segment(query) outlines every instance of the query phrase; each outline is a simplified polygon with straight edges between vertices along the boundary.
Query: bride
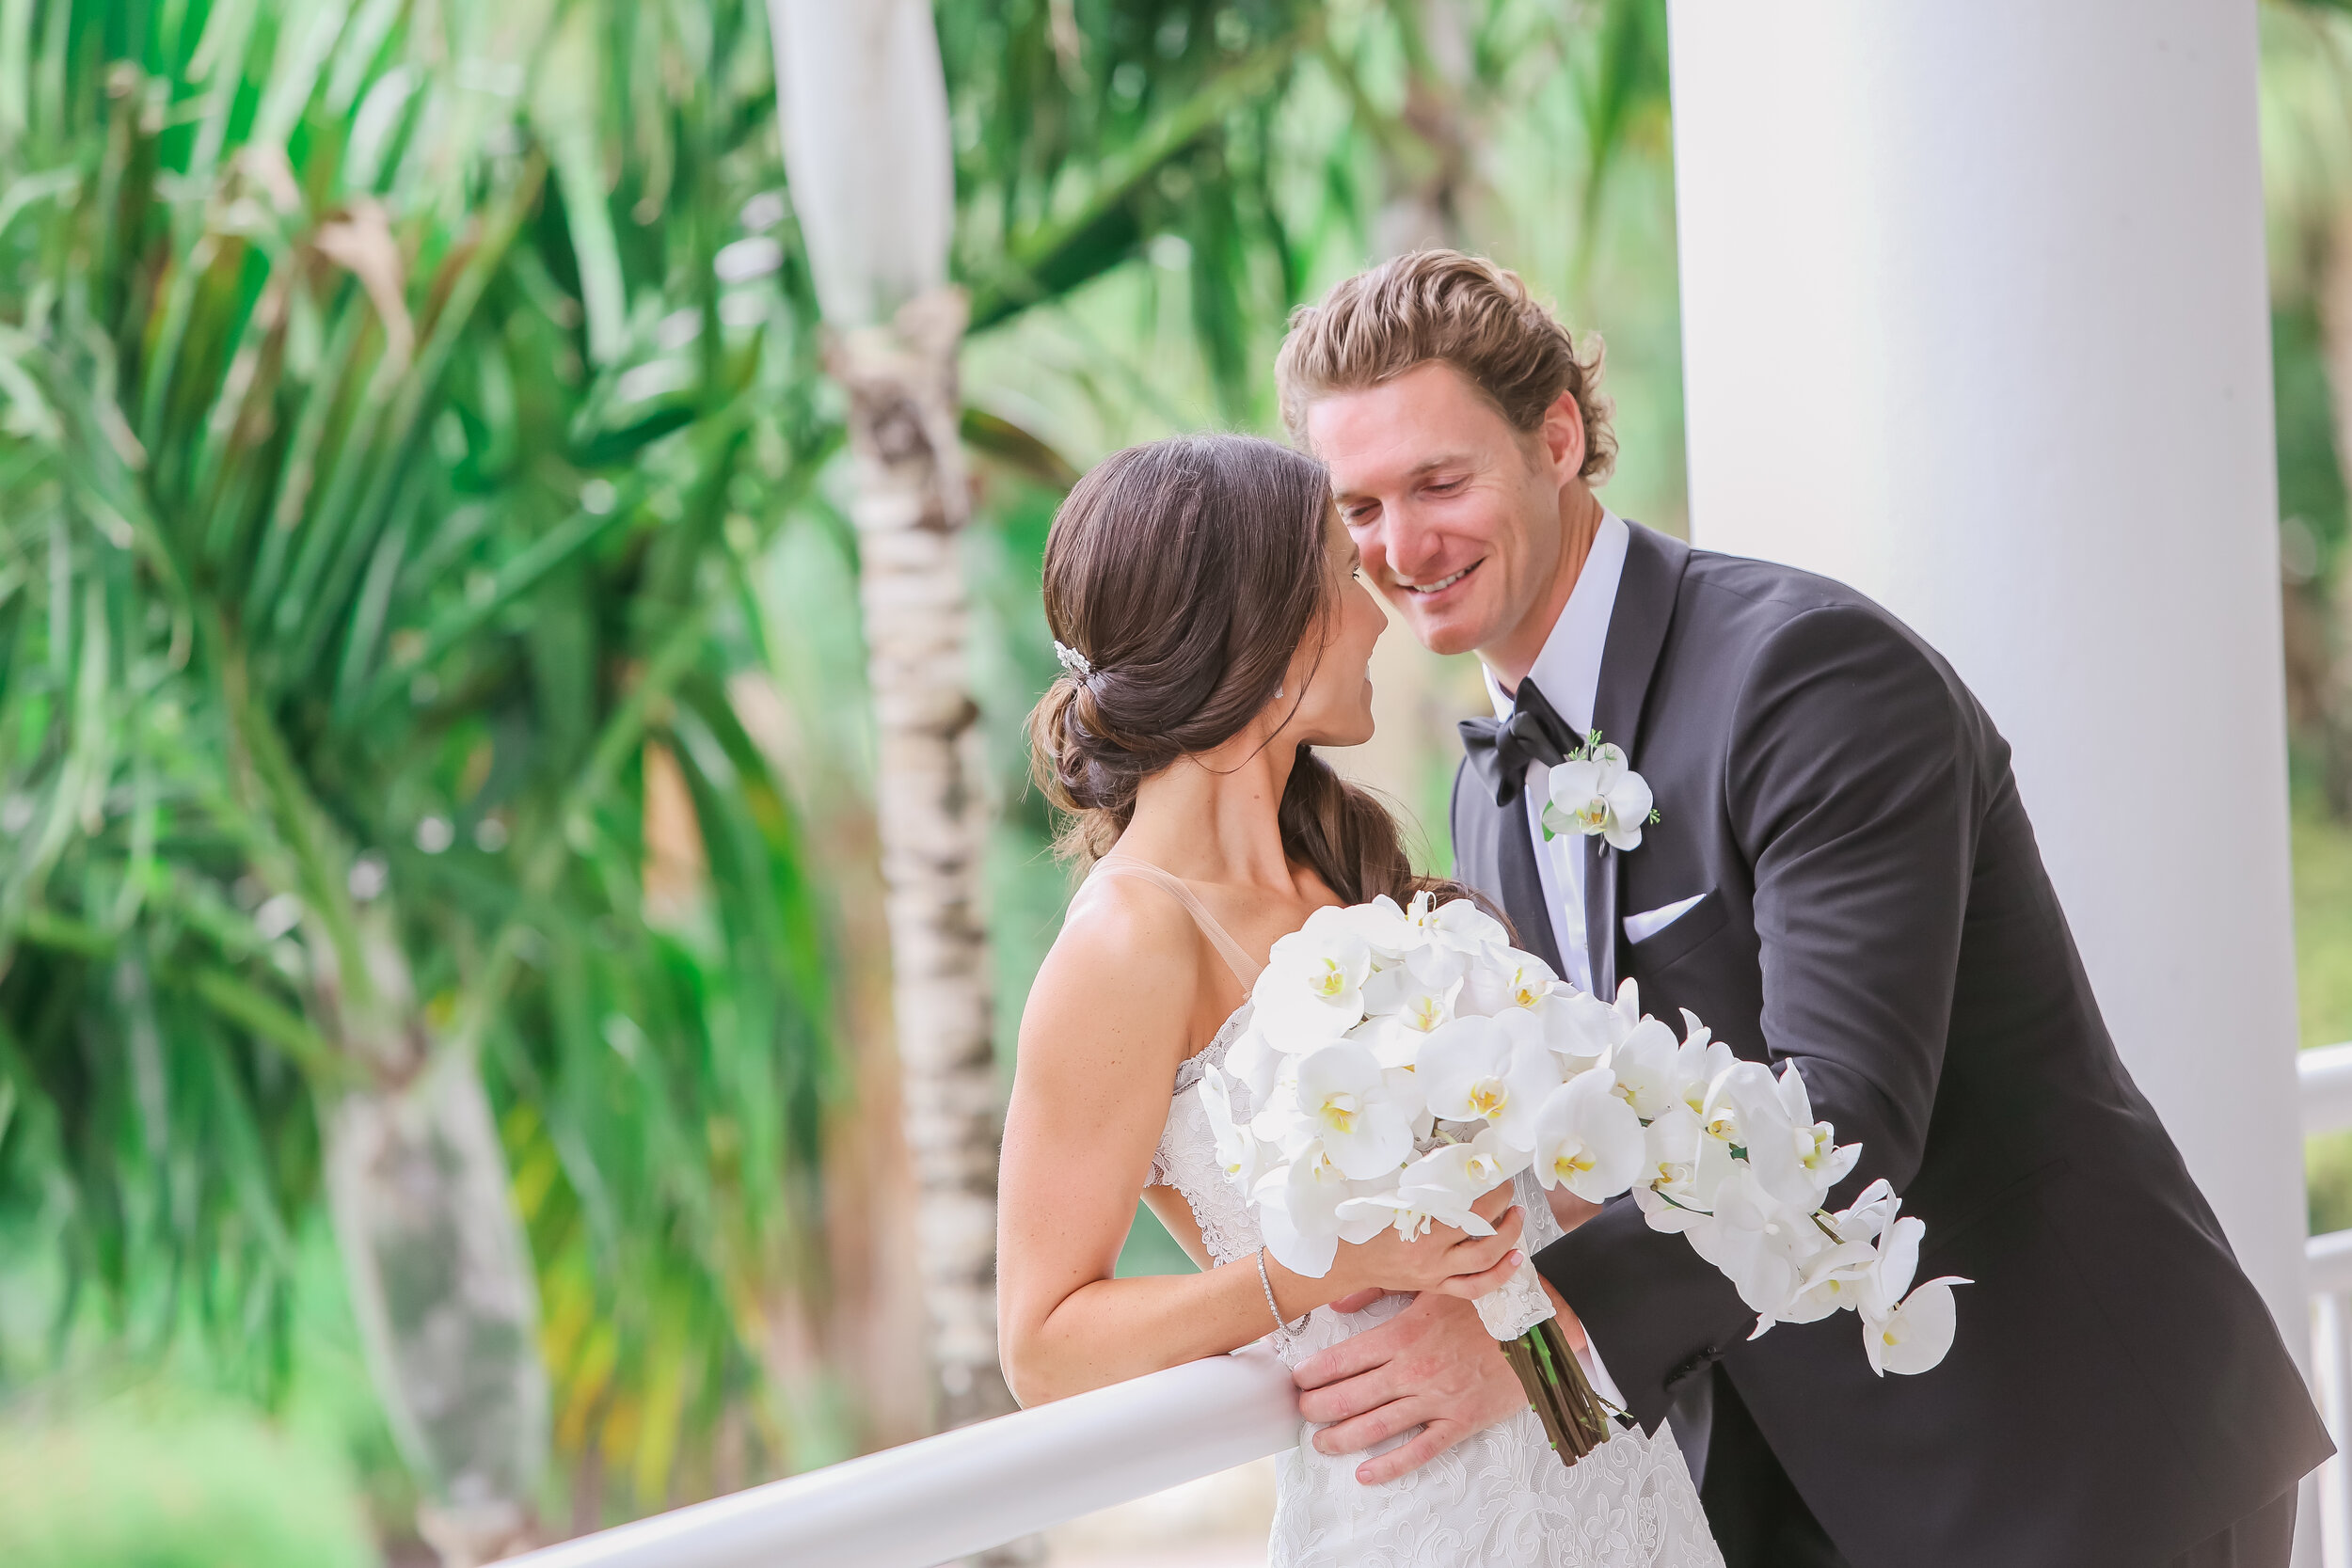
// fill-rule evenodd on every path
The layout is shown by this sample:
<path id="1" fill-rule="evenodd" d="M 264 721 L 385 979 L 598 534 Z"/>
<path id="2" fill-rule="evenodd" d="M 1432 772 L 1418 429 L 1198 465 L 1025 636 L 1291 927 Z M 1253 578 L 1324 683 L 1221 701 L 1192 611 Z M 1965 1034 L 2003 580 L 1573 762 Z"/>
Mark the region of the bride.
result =
<path id="1" fill-rule="evenodd" d="M 1263 1249 L 1254 1218 L 1220 1171 L 1207 1117 L 1190 1088 L 1247 1025 L 1248 990 L 1271 945 L 1322 906 L 1462 890 L 1412 874 L 1394 821 L 1371 796 L 1343 783 L 1311 747 L 1359 745 L 1373 734 L 1367 661 L 1386 620 L 1365 585 L 1319 464 L 1262 439 L 1211 435 L 1165 440 L 1117 453 L 1081 480 L 1054 522 L 1044 562 L 1044 608 L 1066 668 L 1030 720 L 1037 768 L 1049 798 L 1068 817 L 1064 847 L 1090 870 L 1028 995 L 1004 1140 L 999 1246 L 999 1327 L 1008 1379 L 1024 1403 L 1038 1403 L 1268 1338 L 1289 1365 L 1396 1314 L 1420 1291 L 1474 1299 L 1563 1232 L 1530 1177 L 1487 1194 L 1476 1207 L 1497 1230 L 1485 1239 L 1442 1227 L 1409 1243 L 1391 1231 L 1340 1252 L 1325 1278 L 1292 1274 Z M 1552 1454 L 1534 1412 L 1524 1407 L 1393 1481 L 1361 1483 L 1353 1461 L 1319 1452 L 1310 1427 L 1280 1459 L 1270 1565 L 1560 1564 L 1586 1568 L 1721 1568 L 1695 1492 L 1670 1432 L 1623 1431 L 1570 1468 Z M 1187 1276 L 1114 1278 L 1138 1194 L 1200 1268 Z"/>

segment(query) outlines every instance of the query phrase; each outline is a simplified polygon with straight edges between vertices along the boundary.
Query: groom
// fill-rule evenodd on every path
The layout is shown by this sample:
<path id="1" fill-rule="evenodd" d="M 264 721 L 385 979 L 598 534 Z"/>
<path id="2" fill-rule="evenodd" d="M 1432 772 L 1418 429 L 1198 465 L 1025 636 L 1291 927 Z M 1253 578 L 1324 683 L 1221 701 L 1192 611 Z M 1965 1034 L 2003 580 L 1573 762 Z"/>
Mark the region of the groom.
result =
<path id="1" fill-rule="evenodd" d="M 1644 1010 L 1668 1020 L 1687 1006 L 1745 1056 L 1800 1064 L 1816 1113 L 1865 1151 L 1831 1207 L 1883 1176 L 1929 1227 L 1917 1277 L 1960 1275 L 1958 1339 L 1941 1367 L 1919 1376 L 1874 1378 L 1845 1314 L 1749 1339 L 1755 1314 L 1682 1238 L 1651 1232 L 1629 1197 L 1611 1201 L 1535 1259 L 1633 1415 L 1648 1429 L 1672 1417 L 1729 1565 L 1851 1564 L 1853 1568 L 2284 1566 L 2298 1480 L 2331 1449 L 2273 1321 L 2106 1031 L 1991 720 L 1939 656 L 1884 610 L 1843 585 L 1780 566 L 1709 553 L 1611 515 L 1592 493 L 1613 453 L 1597 369 L 1513 275 L 1477 258 L 1427 251 L 1364 273 L 1295 316 L 1277 372 L 1293 434 L 1329 467 L 1336 501 L 1376 585 L 1433 651 L 1479 653 L 1496 718 L 1468 721 L 1452 814 L 1458 876 L 1502 904 L 1525 946 L 1598 995 L 1636 979 Z M 1523 1402 L 1503 1361 L 1463 1304 L 1431 1299 L 1299 1367 L 1303 1411 L 1335 1454 L 1422 1429 L 1358 1471 L 1368 1481 L 1400 1474 Z M 1630 852 L 1536 830 L 1548 768 L 1595 728 L 1649 782 L 1661 816 Z M 1802 413 L 1757 407 L 1752 417 L 1801 424 Z"/>

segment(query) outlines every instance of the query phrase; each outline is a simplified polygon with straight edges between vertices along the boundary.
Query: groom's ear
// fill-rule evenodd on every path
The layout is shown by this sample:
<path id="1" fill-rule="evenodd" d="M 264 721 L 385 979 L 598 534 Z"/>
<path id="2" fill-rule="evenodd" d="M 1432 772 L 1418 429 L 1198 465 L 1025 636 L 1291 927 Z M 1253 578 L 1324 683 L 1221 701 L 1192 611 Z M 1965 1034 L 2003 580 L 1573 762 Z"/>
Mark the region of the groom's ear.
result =
<path id="1" fill-rule="evenodd" d="M 1547 407 L 1542 420 L 1532 435 L 1562 483 L 1581 474 L 1587 453 L 1587 440 L 1582 412 L 1573 389 L 1564 391 Z"/>

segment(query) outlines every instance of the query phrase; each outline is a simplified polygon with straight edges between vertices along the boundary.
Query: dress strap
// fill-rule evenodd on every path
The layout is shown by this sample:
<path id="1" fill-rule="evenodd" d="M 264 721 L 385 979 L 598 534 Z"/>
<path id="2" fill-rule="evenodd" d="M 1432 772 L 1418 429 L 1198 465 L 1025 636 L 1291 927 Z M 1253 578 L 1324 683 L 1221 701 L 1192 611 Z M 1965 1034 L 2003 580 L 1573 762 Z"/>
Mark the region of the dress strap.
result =
<path id="1" fill-rule="evenodd" d="M 1165 891 L 1181 903 L 1247 990 L 1252 987 L 1263 968 L 1219 923 L 1184 880 L 1157 866 L 1133 856 L 1114 853 L 1098 861 L 1089 879 L 1098 877 L 1128 877 L 1146 881 Z"/>

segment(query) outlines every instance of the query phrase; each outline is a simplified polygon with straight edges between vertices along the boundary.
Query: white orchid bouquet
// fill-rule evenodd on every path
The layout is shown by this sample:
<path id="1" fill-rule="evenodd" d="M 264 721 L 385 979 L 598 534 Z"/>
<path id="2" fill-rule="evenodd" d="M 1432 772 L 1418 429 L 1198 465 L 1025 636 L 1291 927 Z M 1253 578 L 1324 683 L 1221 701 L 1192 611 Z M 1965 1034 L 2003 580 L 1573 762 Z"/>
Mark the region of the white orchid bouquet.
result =
<path id="1" fill-rule="evenodd" d="M 1270 1255 L 1303 1276 L 1326 1275 L 1343 1241 L 1360 1244 L 1391 1226 L 1410 1239 L 1438 1224 L 1491 1235 L 1472 1201 L 1522 1172 L 1593 1203 L 1631 1192 L 1652 1228 L 1678 1233 L 1731 1280 L 1757 1317 L 1755 1332 L 1856 1310 L 1874 1372 L 1920 1373 L 1941 1362 L 1954 1337 L 1953 1276 L 1912 1287 L 1924 1228 L 1882 1180 L 1834 1214 L 1821 1204 L 1861 1154 L 1813 1116 L 1801 1075 L 1740 1058 L 1686 1010 L 1683 1037 L 1642 1012 L 1632 980 L 1609 1003 L 1562 983 L 1540 958 L 1511 946 L 1503 925 L 1465 898 L 1436 903 L 1425 892 L 1404 908 L 1390 898 L 1322 911 L 1277 944 L 1253 990 L 1250 1026 L 1199 1085 L 1227 1177 L 1251 1199 Z M 1485 1324 L 1503 1345 L 1563 1460 L 1570 1465 L 1608 1436 L 1607 1414 L 1568 1349 L 1534 1269 L 1524 1263 L 1512 1282 L 1477 1302 Z"/>

